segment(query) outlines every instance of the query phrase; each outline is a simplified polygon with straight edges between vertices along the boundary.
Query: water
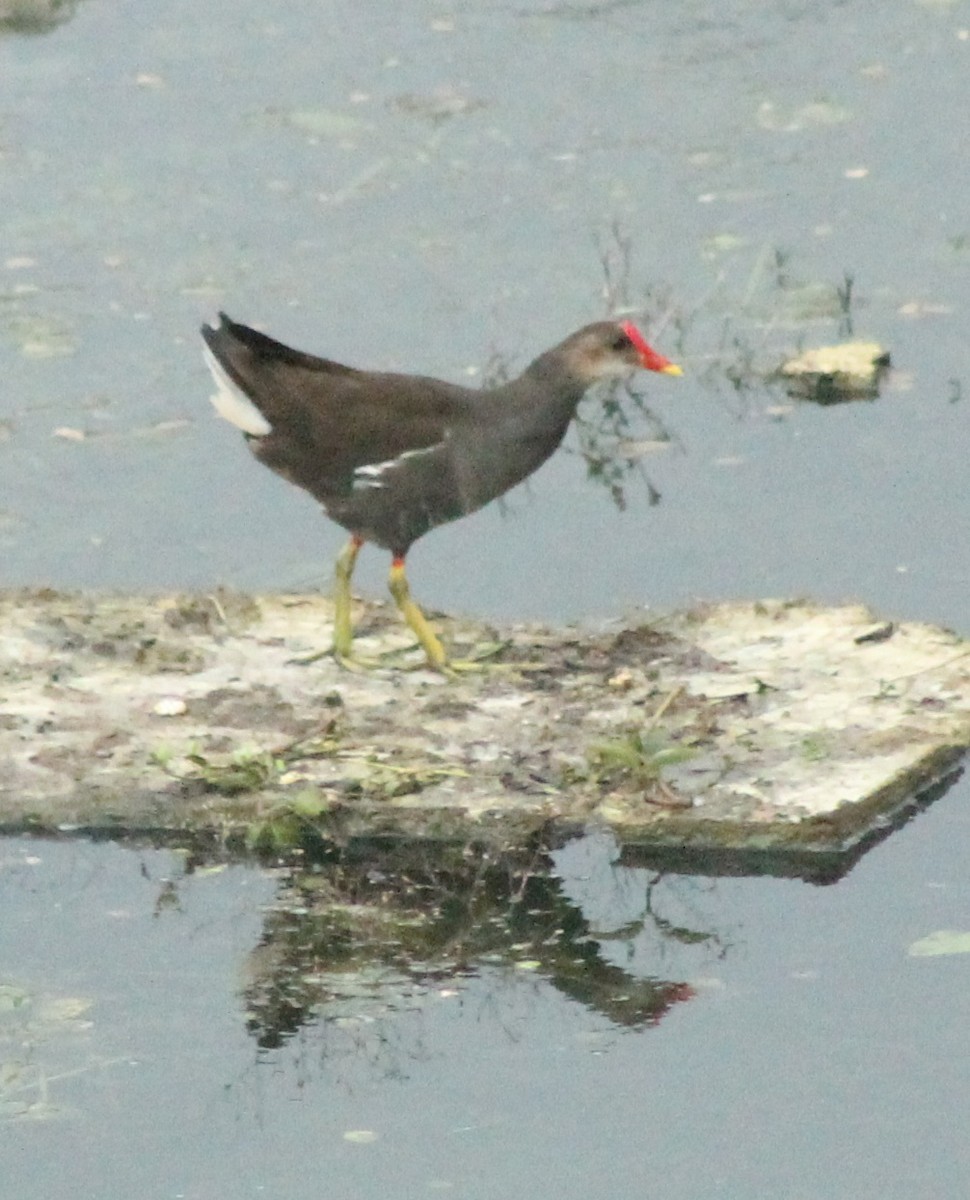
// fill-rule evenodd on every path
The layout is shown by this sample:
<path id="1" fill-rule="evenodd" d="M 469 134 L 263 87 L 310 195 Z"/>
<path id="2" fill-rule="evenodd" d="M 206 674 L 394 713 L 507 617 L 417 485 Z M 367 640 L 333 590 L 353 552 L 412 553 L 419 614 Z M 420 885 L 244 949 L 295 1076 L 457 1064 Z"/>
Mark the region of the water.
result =
<path id="1" fill-rule="evenodd" d="M 963 157 L 948 109 L 965 95 L 965 46 L 957 13 L 917 5 L 890 13 L 850 4 L 819 14 L 813 7 L 613 5 L 387 9 L 382 20 L 354 6 L 289 8 L 285 21 L 257 7 L 168 3 L 148 7 L 81 4 L 74 20 L 45 37 L 0 42 L 5 260 L 2 319 L 9 359 L 4 454 L 4 574 L 9 582 L 149 588 L 227 583 L 256 588 L 326 585 L 341 533 L 321 518 L 313 502 L 252 464 L 236 436 L 210 415 L 195 328 L 217 305 L 306 347 L 355 362 L 463 377 L 495 351 L 516 365 L 603 310 L 602 250 L 615 223 L 632 248 L 626 298 L 636 304 L 659 286 L 666 298 L 654 315 L 691 319 L 681 347 L 670 323 L 655 339 L 684 360 L 686 380 L 648 380 L 649 397 L 675 435 L 675 449 L 644 464 L 661 503 L 634 477 L 625 515 L 563 454 L 510 499 L 511 517 L 494 507 L 419 543 L 411 563 L 414 589 L 433 606 L 489 616 L 579 619 L 614 613 L 621 604 L 680 604 L 691 598 L 794 593 L 867 599 L 884 611 L 966 624 L 966 492 L 962 485 L 967 349 L 960 317 L 968 287 Z M 708 371 L 723 330 L 755 351 L 774 320 L 765 366 L 800 344 L 837 338 L 836 319 L 786 324 L 791 306 L 772 284 L 776 250 L 790 282 L 833 289 L 853 276 L 855 333 L 887 344 L 899 369 L 881 403 L 771 416 L 777 393 L 725 393 L 723 368 L 745 351 L 725 350 Z M 371 553 L 361 567 L 365 590 L 383 587 L 385 557 Z M 57 429 L 89 434 L 83 443 L 50 436 Z"/>
<path id="2" fill-rule="evenodd" d="M 537 1196 L 640 1196 L 657 1188 L 674 1197 L 959 1195 L 967 1168 L 966 957 L 908 957 L 912 942 L 965 916 L 969 899 L 965 870 L 966 784 L 866 858 L 839 886 L 820 888 L 792 881 L 666 877 L 612 865 L 614 847 L 596 836 L 557 855 L 562 894 L 546 915 L 588 922 L 573 950 L 587 949 L 584 972 L 498 921 L 488 945 L 449 970 L 444 950 L 417 987 L 373 951 L 373 965 L 360 974 L 318 956 L 320 929 L 299 915 L 279 924 L 283 882 L 240 867 L 186 875 L 170 853 L 8 840 L 3 844 L 1 982 L 30 997 L 22 1014 L 3 1013 L 5 1087 L 0 1090 L 0 1137 L 10 1195 L 59 1197 L 319 1196 L 507 1195 L 522 1188 Z M 270 1048 L 258 1046 L 259 1022 L 316 977 L 318 1001 Z M 665 997 L 653 1020 L 634 1017 L 628 997 L 637 992 Z M 76 1019 L 42 1017 L 70 1001 L 84 1009 Z"/>
<path id="3" fill-rule="evenodd" d="M 48 34 L 0 39 L 0 554 L 4 582 L 117 588 L 325 586 L 341 536 L 307 499 L 252 462 L 235 434 L 211 415 L 195 329 L 217 306 L 294 344 L 355 363 L 475 379 L 493 353 L 516 365 L 604 310 L 604 287 L 647 309 L 652 341 L 685 366 L 685 378 L 643 383 L 673 442 L 626 479 L 626 512 L 586 476 L 577 440 L 508 500 L 419 542 L 409 567 L 415 593 L 433 607 L 497 618 L 592 619 L 635 605 L 770 594 L 866 600 L 884 615 L 969 627 L 965 393 L 970 270 L 963 135 L 969 31 L 960 7 L 704 3 L 257 6 L 250 1 L 132 5 L 86 0 Z M 275 1051 L 257 1048 L 242 996 L 278 880 L 241 867 L 181 879 L 181 860 L 159 851 L 5 842 L 0 972 L 28 1008 L 8 1056 L 20 1085 L 0 1131 L 9 1195 L 57 1196 L 497 1196 L 839 1197 L 961 1195 L 967 1172 L 966 957 L 908 959 L 907 946 L 936 929 L 966 927 L 966 781 L 830 888 L 766 880 L 666 878 L 648 895 L 645 873 L 613 870 L 600 840 L 563 852 L 564 891 L 579 889 L 601 957 L 631 975 L 691 988 L 657 1023 L 629 1027 L 550 968 L 513 970 L 508 938 L 458 980 L 449 977 L 362 1027 L 328 1022 L 326 1004 Z M 839 337 L 847 315 L 832 298 L 852 276 L 851 332 L 886 344 L 896 367 L 878 401 L 825 408 L 790 404 L 777 388 L 729 386 L 729 370 Z M 374 551 L 362 561 L 361 588 L 381 589 L 387 559 Z M 651 913 L 698 933 L 700 941 L 662 937 Z M 38 996 L 65 1002 L 41 1019 Z"/>

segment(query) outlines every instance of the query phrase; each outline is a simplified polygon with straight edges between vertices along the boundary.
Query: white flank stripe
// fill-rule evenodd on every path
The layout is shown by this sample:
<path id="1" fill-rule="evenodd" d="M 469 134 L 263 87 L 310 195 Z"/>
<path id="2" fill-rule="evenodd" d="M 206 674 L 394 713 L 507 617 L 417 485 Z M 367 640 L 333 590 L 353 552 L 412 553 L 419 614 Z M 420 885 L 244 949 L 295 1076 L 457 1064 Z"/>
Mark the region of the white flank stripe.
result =
<path id="1" fill-rule="evenodd" d="M 379 463 L 364 465 L 355 469 L 354 473 L 355 487 L 381 488 L 386 485 L 379 477 L 410 459 L 433 453 L 443 446 L 445 442 L 440 442 L 431 446 L 407 451 L 396 457 Z"/>
<path id="2" fill-rule="evenodd" d="M 378 464 L 366 465 L 355 469 L 354 473 L 355 477 L 359 477 L 363 483 L 368 479 L 375 479 L 386 470 L 393 466 L 396 460 L 388 460 Z"/>
<path id="3" fill-rule="evenodd" d="M 203 344 L 203 356 L 217 386 L 217 392 L 210 397 L 211 402 L 219 415 L 243 432 L 255 436 L 265 436 L 271 432 L 272 426 L 244 392 L 236 385 L 212 353 L 208 345 Z"/>
<path id="4" fill-rule="evenodd" d="M 382 488 L 386 485 L 380 476 L 403 464 L 406 460 L 433 453 L 442 447 L 445 443 L 441 442 L 431 446 L 407 451 L 396 457 L 379 463 L 364 465 L 354 470 L 354 488 Z"/>

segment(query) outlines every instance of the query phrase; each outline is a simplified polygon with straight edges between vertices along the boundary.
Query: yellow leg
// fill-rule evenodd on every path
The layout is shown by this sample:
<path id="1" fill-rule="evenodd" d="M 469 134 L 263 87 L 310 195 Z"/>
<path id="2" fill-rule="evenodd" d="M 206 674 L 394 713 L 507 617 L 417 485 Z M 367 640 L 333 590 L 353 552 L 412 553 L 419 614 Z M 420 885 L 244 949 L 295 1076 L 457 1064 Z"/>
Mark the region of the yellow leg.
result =
<path id="1" fill-rule="evenodd" d="M 351 594 L 351 580 L 357 557 L 363 542 L 359 537 L 353 536 L 337 557 L 335 569 L 334 596 L 334 618 L 332 652 L 339 660 L 351 657 L 352 645 Z"/>
<path id="2" fill-rule="evenodd" d="M 440 641 L 419 607 L 412 599 L 405 572 L 404 557 L 395 557 L 390 570 L 388 587 L 405 621 L 417 638 L 432 666 L 441 671 L 448 671 L 449 667 L 447 656 Z"/>

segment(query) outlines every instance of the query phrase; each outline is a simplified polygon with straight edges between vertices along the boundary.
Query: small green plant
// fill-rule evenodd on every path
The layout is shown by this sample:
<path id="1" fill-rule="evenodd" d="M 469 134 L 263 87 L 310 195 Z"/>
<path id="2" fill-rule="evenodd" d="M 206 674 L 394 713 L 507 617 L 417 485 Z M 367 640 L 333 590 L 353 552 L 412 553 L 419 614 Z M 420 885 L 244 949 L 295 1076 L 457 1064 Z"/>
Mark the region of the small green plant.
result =
<path id="1" fill-rule="evenodd" d="M 320 726 L 285 744 L 266 750 L 237 750 L 228 760 L 224 757 L 214 758 L 207 755 L 197 740 L 179 758 L 179 762 L 191 764 L 193 771 L 176 770 L 176 751 L 167 745 L 157 746 L 149 755 L 150 761 L 174 777 L 201 782 L 206 789 L 227 796 L 261 790 L 274 783 L 297 761 L 333 757 L 340 749 L 340 737 L 335 718 L 329 718 Z"/>
<path id="2" fill-rule="evenodd" d="M 691 759 L 696 754 L 692 748 L 670 742 L 670 737 L 659 731 L 650 730 L 645 733 L 638 730 L 630 730 L 612 739 L 594 744 L 588 751 L 587 758 L 596 781 L 605 784 L 623 781 L 639 787 L 646 787 L 659 781 L 663 768 Z"/>
<path id="3" fill-rule="evenodd" d="M 261 789 L 278 777 L 286 769 L 286 760 L 271 753 L 239 751 L 226 763 L 215 762 L 198 753 L 189 754 L 186 759 L 197 768 L 198 777 L 208 789 L 227 797 Z"/>
<path id="4" fill-rule="evenodd" d="M 175 752 L 171 746 L 159 746 L 150 752 L 149 758 L 152 763 L 167 772 L 170 771 Z"/>
<path id="5" fill-rule="evenodd" d="M 802 739 L 801 750 L 804 757 L 811 762 L 823 761 L 829 757 L 831 752 L 827 739 L 824 734 L 811 734 Z"/>
<path id="6" fill-rule="evenodd" d="M 306 788 L 269 808 L 262 818 L 252 824 L 247 833 L 246 842 L 249 849 L 261 853 L 280 853 L 291 850 L 305 840 L 307 834 L 315 832 L 317 821 L 331 809 L 332 801 L 326 793 L 312 788 Z"/>
<path id="7" fill-rule="evenodd" d="M 431 763 L 402 766 L 372 759 L 373 768 L 361 781 L 361 792 L 373 798 L 388 799 L 404 795 L 417 794 L 446 778 L 468 778 L 468 772 L 461 768 L 439 765 Z"/>

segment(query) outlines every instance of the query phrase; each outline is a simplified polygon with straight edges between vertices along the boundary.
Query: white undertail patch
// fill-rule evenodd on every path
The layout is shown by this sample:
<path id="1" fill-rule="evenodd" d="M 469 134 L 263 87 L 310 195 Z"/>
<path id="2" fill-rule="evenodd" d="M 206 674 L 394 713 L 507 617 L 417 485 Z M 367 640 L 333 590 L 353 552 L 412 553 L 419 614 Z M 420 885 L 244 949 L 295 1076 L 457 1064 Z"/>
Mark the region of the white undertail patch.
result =
<path id="1" fill-rule="evenodd" d="M 217 390 L 210 398 L 214 408 L 221 417 L 243 432 L 253 436 L 265 436 L 271 432 L 272 426 L 251 400 L 231 378 L 213 354 L 208 345 L 203 345 L 203 356 L 217 386 Z"/>

